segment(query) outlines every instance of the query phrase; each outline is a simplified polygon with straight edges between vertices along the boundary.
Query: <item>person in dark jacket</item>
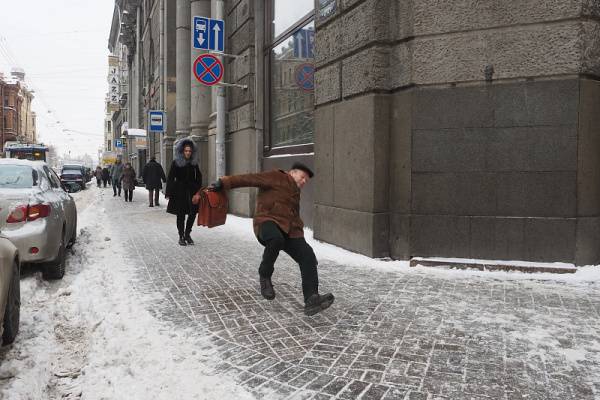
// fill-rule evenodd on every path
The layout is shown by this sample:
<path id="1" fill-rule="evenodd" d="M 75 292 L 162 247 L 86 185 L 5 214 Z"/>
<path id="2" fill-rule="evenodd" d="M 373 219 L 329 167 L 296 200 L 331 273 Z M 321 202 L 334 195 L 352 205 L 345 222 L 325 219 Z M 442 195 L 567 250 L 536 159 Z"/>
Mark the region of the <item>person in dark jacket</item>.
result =
<path id="1" fill-rule="evenodd" d="M 121 181 L 124 192 L 126 202 L 132 202 L 133 192 L 135 188 L 136 176 L 136 171 L 129 162 L 124 165 L 123 171 L 121 175 Z"/>
<path id="2" fill-rule="evenodd" d="M 108 168 L 108 167 L 105 166 L 102 170 L 102 179 L 103 187 L 106 188 L 109 181 L 110 176 L 110 172 Z"/>
<path id="3" fill-rule="evenodd" d="M 166 178 L 165 173 L 160 163 L 156 161 L 155 157 L 152 157 L 148 163 L 144 167 L 142 173 L 142 177 L 149 194 L 149 207 L 153 207 L 154 205 L 159 206 L 159 193 L 162 188 L 162 182 L 166 182 Z"/>
<path id="4" fill-rule="evenodd" d="M 192 203 L 192 196 L 201 188 L 202 182 L 202 176 L 197 163 L 197 150 L 196 146 L 192 140 L 187 137 L 178 141 L 175 145 L 175 158 L 170 168 L 166 185 L 165 196 L 168 200 L 167 212 L 177 216 L 177 225 L 179 236 L 179 245 L 183 246 L 194 243 L 191 237 L 191 230 L 198 210 L 198 206 Z M 187 222 L 185 220 L 187 214 Z"/>
<path id="5" fill-rule="evenodd" d="M 222 177 L 208 188 L 215 191 L 226 190 L 242 187 L 255 187 L 259 188 L 256 204 L 256 209 L 253 221 L 255 234 L 258 240 L 265 248 L 259 270 L 259 278 L 261 293 L 264 298 L 271 301 L 276 297 L 271 280 L 274 270 L 274 264 L 279 254 L 282 250 L 298 263 L 301 271 L 302 287 L 305 304 L 304 311 L 306 315 L 313 315 L 329 307 L 334 302 L 334 296 L 330 293 L 323 295 L 318 294 L 318 283 L 317 260 L 313 250 L 304 238 L 303 224 L 299 209 L 301 188 L 315 175 L 307 166 L 301 163 L 294 163 L 289 171 L 276 170 L 259 173 Z"/>
<path id="6" fill-rule="evenodd" d="M 98 165 L 94 173 L 97 183 L 97 187 L 99 188 L 101 187 L 102 177 L 102 168 Z"/>

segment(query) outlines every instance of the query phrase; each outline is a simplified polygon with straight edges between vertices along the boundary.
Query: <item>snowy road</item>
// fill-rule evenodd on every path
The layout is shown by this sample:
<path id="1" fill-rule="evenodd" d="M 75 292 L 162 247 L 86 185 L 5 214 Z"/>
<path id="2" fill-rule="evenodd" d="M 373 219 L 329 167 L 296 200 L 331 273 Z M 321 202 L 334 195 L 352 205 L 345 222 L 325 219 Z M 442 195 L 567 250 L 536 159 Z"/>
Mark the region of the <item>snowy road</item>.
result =
<path id="1" fill-rule="evenodd" d="M 600 400 L 600 269 L 591 266 L 567 277 L 547 274 L 495 273 L 409 268 L 406 262 L 383 262 L 352 254 L 309 238 L 320 261 L 321 289 L 336 293 L 336 304 L 314 317 L 303 316 L 298 268 L 285 254 L 279 257 L 274 278 L 277 297 L 272 303 L 261 298 L 256 287 L 256 265 L 262 251 L 252 235 L 250 220 L 230 217 L 224 227 L 209 230 L 194 228 L 196 246 L 178 247 L 174 219 L 161 208 L 147 208 L 145 190 L 135 190 L 134 203 L 124 203 L 122 198 L 113 198 L 111 190 L 92 187 L 75 195 L 79 206 L 81 232 L 63 281 L 45 283 L 35 269 L 27 269 L 22 280 L 22 328 L 15 345 L 0 350 L 0 398 L 14 400 L 35 399 L 367 399 L 440 400 L 457 399 Z"/>

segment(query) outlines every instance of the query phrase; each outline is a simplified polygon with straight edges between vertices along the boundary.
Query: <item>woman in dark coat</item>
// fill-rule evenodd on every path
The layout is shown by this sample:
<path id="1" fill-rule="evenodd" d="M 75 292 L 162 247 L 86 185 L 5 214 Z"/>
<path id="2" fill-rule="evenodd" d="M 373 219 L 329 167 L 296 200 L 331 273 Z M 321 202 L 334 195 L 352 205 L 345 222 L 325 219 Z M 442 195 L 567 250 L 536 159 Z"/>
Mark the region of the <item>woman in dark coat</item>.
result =
<path id="1" fill-rule="evenodd" d="M 194 243 L 190 235 L 195 218 L 198 211 L 198 206 L 192 203 L 192 196 L 201 188 L 202 182 L 202 176 L 197 163 L 197 150 L 196 146 L 192 140 L 188 138 L 184 138 L 176 143 L 175 148 L 175 158 L 169 171 L 166 186 L 165 195 L 168 200 L 167 212 L 171 214 L 177 215 L 177 225 L 179 236 L 179 245 L 183 246 Z M 187 221 L 184 220 L 187 214 Z"/>
<path id="2" fill-rule="evenodd" d="M 102 170 L 102 177 L 103 187 L 106 188 L 108 181 L 109 183 L 110 172 L 108 168 L 106 167 L 105 166 Z"/>
<path id="3" fill-rule="evenodd" d="M 133 202 L 132 201 L 133 190 L 135 189 L 136 172 L 130 163 L 126 163 L 121 176 L 122 187 L 124 191 L 125 195 L 125 201 Z"/>

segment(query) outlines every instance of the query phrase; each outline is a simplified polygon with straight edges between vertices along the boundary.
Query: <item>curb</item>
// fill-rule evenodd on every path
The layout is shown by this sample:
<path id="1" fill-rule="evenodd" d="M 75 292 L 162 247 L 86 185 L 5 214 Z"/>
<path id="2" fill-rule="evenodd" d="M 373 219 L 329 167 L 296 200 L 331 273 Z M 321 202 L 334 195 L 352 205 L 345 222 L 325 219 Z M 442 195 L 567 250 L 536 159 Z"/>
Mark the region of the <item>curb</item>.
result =
<path id="1" fill-rule="evenodd" d="M 474 263 L 445 261 L 436 261 L 417 259 L 410 259 L 410 267 L 422 266 L 427 267 L 442 267 L 448 269 L 459 269 L 464 270 L 475 269 L 481 271 L 506 271 L 504 272 L 514 271 L 528 273 L 546 273 L 569 274 L 576 273 L 578 268 L 558 267 L 528 266 L 522 265 L 506 265 L 486 263 Z"/>

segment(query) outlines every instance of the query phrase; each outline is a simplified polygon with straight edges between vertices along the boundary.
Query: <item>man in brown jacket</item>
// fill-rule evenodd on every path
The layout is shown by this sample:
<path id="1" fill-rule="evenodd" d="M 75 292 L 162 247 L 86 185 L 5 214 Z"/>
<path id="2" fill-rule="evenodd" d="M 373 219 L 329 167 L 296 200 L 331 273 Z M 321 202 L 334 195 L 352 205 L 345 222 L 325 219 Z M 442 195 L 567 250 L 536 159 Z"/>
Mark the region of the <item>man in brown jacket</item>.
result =
<path id="1" fill-rule="evenodd" d="M 312 315 L 329 307 L 334 302 L 334 296 L 330 293 L 323 295 L 318 294 L 318 283 L 317 260 L 311 246 L 305 241 L 303 229 L 304 225 L 299 214 L 300 192 L 302 188 L 314 174 L 305 164 L 295 163 L 289 171 L 277 170 L 253 174 L 248 174 L 232 176 L 224 176 L 211 186 L 211 190 L 220 191 L 243 187 L 255 187 L 259 188 L 254 219 L 254 231 L 259 241 L 265 248 L 259 270 L 261 294 L 265 299 L 272 300 L 276 297 L 271 280 L 274 269 L 274 264 L 281 250 L 285 252 L 299 264 L 302 280 L 302 287 L 305 303 L 304 311 L 306 315 Z"/>

